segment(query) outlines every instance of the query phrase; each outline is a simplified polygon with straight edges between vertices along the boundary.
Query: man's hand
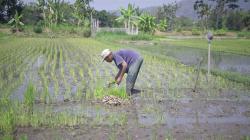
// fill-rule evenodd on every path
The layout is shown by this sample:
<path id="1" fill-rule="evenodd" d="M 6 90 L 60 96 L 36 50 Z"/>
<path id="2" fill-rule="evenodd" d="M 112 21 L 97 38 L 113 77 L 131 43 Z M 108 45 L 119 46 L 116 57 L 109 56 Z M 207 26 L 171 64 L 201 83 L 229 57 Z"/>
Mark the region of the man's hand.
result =
<path id="1" fill-rule="evenodd" d="M 116 84 L 119 85 L 120 85 L 121 81 L 122 81 L 122 77 L 118 77 L 116 81 Z"/>
<path id="2" fill-rule="evenodd" d="M 119 65 L 122 65 L 122 67 L 115 78 L 116 82 L 117 85 L 118 83 L 118 86 L 121 82 L 126 71 L 127 67 L 127 63 L 124 61 Z"/>
<path id="3" fill-rule="evenodd" d="M 107 86 L 109 89 L 112 85 L 116 84 L 116 81 L 111 81 L 113 82 L 109 82 Z"/>
<path id="4" fill-rule="evenodd" d="M 119 71 L 115 77 L 115 80 L 116 82 L 121 73 L 121 70 L 119 70 Z"/>

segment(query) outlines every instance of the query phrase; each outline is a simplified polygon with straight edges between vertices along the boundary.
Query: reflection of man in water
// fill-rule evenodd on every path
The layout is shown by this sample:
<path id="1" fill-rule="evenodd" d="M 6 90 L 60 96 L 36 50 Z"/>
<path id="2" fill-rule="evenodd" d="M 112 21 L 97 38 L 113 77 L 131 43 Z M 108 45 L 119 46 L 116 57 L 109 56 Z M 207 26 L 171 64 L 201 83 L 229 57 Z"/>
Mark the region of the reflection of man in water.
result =
<path id="1" fill-rule="evenodd" d="M 101 55 L 103 59 L 103 61 L 106 60 L 104 61 L 111 63 L 114 59 L 114 62 L 118 68 L 119 70 L 115 78 L 116 84 L 120 84 L 122 80 L 125 73 L 127 73 L 126 84 L 126 90 L 127 94 L 131 95 L 131 91 L 132 93 L 134 90 L 134 85 L 136 81 L 140 68 L 143 62 L 143 58 L 136 52 L 131 50 L 125 50 L 125 49 L 114 52 L 113 52 L 108 49 L 106 49 L 102 51 Z"/>

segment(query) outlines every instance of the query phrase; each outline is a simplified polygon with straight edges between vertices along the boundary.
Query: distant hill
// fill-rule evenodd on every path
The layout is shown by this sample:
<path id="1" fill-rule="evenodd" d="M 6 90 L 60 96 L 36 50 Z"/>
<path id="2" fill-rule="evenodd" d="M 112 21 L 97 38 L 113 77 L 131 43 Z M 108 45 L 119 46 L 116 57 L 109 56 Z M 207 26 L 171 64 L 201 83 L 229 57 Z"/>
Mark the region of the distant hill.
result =
<path id="1" fill-rule="evenodd" d="M 177 17 L 183 16 L 186 17 L 196 20 L 197 19 L 197 15 L 194 10 L 193 7 L 193 5 L 196 0 L 183 0 L 179 2 L 178 1 L 179 9 L 177 11 Z M 247 11 L 250 10 L 250 1 L 248 2 L 244 2 L 244 0 L 239 0 L 238 5 L 239 3 L 240 9 Z M 157 6 L 155 7 L 150 7 L 142 9 L 142 10 L 151 14 L 155 16 L 157 13 L 158 8 Z M 115 10 L 117 11 L 111 11 L 117 14 L 118 15 L 120 14 L 119 10 Z"/>
<path id="2" fill-rule="evenodd" d="M 178 4 L 180 7 L 177 12 L 177 16 L 181 16 L 188 17 L 193 19 L 197 19 L 197 15 L 194 10 L 193 7 L 193 5 L 196 0 L 183 0 L 178 3 Z M 244 0 L 239 0 L 238 5 L 241 7 L 239 8 L 246 11 L 250 10 L 250 2 L 244 2 Z"/>

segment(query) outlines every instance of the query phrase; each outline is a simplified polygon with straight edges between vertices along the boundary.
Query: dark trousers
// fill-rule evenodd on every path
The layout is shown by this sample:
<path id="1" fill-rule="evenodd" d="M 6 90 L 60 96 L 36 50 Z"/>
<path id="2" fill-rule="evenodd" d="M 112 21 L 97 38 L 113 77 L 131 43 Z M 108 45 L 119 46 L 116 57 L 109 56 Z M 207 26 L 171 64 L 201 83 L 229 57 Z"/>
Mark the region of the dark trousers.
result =
<path id="1" fill-rule="evenodd" d="M 139 57 L 130 67 L 127 74 L 126 83 L 126 91 L 128 95 L 131 95 L 131 91 L 133 90 L 136 80 L 142 64 L 143 62 L 143 58 L 141 57 Z"/>

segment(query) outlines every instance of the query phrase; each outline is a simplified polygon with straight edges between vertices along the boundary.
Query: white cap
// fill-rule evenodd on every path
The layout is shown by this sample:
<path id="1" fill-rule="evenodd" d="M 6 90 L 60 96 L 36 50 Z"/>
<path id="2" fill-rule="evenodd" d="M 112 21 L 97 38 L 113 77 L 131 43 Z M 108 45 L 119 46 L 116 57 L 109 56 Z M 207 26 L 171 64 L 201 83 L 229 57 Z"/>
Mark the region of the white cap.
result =
<path id="1" fill-rule="evenodd" d="M 111 52 L 109 49 L 104 49 L 106 50 L 103 50 L 101 54 L 102 60 L 103 62 L 104 60 Z"/>

